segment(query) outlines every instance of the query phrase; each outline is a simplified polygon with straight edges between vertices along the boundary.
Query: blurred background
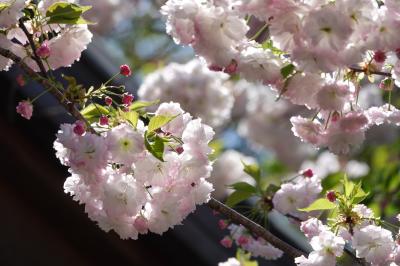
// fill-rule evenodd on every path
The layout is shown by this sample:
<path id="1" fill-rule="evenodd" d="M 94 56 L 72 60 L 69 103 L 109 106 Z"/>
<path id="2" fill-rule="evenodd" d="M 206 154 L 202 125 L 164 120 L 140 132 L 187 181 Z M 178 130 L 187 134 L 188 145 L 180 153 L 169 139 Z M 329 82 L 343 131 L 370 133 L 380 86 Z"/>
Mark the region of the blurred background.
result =
<path id="1" fill-rule="evenodd" d="M 138 240 L 122 240 L 113 232 L 105 233 L 92 222 L 84 212 L 84 208 L 63 192 L 63 183 L 68 175 L 67 169 L 61 165 L 56 158 L 52 146 L 60 123 L 74 121 L 51 96 L 46 95 L 37 102 L 31 122 L 16 115 L 15 108 L 20 100 L 33 97 L 43 90 L 32 82 L 22 86 L 17 85 L 16 78 L 22 73 L 14 66 L 9 72 L 0 72 L 1 83 L 4 91 L 0 116 L 1 161 L 3 165 L 0 178 L 0 265 L 155 265 L 214 265 L 235 255 L 235 250 L 222 247 L 219 242 L 227 232 L 221 231 L 217 225 L 220 218 L 205 206 L 200 206 L 183 224 L 161 236 L 150 234 L 143 236 Z M 236 112 L 232 119 L 226 122 L 217 129 L 217 139 L 213 144 L 217 154 L 229 159 L 218 161 L 212 178 L 215 182 L 224 184 L 214 196 L 222 199 L 229 193 L 224 185 L 234 173 L 233 167 L 227 167 L 223 162 L 238 166 L 243 155 L 261 164 L 267 183 L 279 183 L 280 178 L 289 176 L 302 169 L 312 168 L 324 178 L 323 183 L 324 191 L 336 187 L 345 170 L 353 179 L 362 179 L 366 190 L 372 191 L 366 203 L 380 216 L 389 219 L 399 212 L 400 163 L 400 144 L 398 130 L 389 127 L 370 130 L 365 145 L 353 153 L 351 158 L 338 158 L 323 151 L 316 151 L 292 136 L 288 119 L 294 113 L 298 113 L 298 107 L 279 103 L 280 108 L 258 109 L 258 105 L 273 97 L 262 90 L 257 96 L 246 95 L 243 100 L 240 93 L 234 93 Z M 165 26 L 158 11 L 163 1 L 130 0 L 87 1 L 80 3 L 94 5 L 87 18 L 99 24 L 93 26 L 94 39 L 79 61 L 69 68 L 59 70 L 55 73 L 61 80 L 61 73 L 73 76 L 86 87 L 97 86 L 119 71 L 119 64 L 129 64 L 135 74 L 129 79 L 116 80 L 135 95 L 148 74 L 173 62 L 186 63 L 195 56 L 190 48 L 178 47 L 165 32 Z M 267 226 L 277 235 L 304 250 L 309 249 L 304 239 L 284 217 L 273 214 L 268 216 Z M 228 82 L 233 92 L 241 92 L 240 87 L 250 90 L 259 91 L 254 84 L 241 84 L 233 77 Z M 381 101 L 370 102 L 370 93 L 377 93 L 372 89 L 359 99 L 367 106 L 380 105 Z M 292 265 L 293 262 L 284 257 L 277 261 L 267 262 L 260 260 L 261 265 Z M 381 99 L 387 96 L 379 91 L 375 98 Z M 256 136 L 253 132 L 262 132 L 262 137 Z M 233 155 L 233 150 L 240 152 L 240 156 Z M 240 175 L 233 182 L 246 178 Z M 398 102 L 399 97 L 395 94 L 394 99 Z"/>

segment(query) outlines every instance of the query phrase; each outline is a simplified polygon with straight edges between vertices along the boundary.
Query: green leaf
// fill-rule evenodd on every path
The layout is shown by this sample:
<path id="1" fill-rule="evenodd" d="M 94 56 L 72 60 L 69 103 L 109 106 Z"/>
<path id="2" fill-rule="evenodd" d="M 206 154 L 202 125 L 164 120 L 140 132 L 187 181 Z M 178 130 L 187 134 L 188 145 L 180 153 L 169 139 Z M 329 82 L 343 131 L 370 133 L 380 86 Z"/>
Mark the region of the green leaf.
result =
<path id="1" fill-rule="evenodd" d="M 144 136 L 145 142 L 145 146 L 148 151 L 156 158 L 161 161 L 164 162 L 163 156 L 164 152 L 164 140 L 158 136 L 150 133 L 150 132 L 146 131 Z M 148 140 L 151 139 L 153 140 Z"/>
<path id="2" fill-rule="evenodd" d="M 229 195 L 226 201 L 226 205 L 227 205 L 230 207 L 232 207 L 241 202 L 249 198 L 254 194 L 253 192 L 243 191 L 234 191 L 233 193 Z"/>
<path id="3" fill-rule="evenodd" d="M 223 150 L 224 144 L 222 140 L 216 139 L 218 140 L 213 140 L 209 143 L 209 147 L 212 149 L 212 153 L 208 155 L 209 160 L 213 161 L 217 159 L 220 154 L 221 154 Z"/>
<path id="4" fill-rule="evenodd" d="M 156 115 L 150 119 L 148 126 L 148 132 L 153 132 L 158 129 L 162 127 L 177 117 L 176 116 L 172 116 Z"/>
<path id="5" fill-rule="evenodd" d="M 0 12 L 1 12 L 10 7 L 12 5 L 9 3 L 0 3 Z"/>
<path id="6" fill-rule="evenodd" d="M 269 184 L 267 188 L 265 190 L 264 195 L 269 196 L 271 196 L 272 197 L 280 188 L 281 187 L 273 184 Z"/>
<path id="7" fill-rule="evenodd" d="M 92 8 L 89 6 L 81 6 L 76 4 L 65 2 L 56 2 L 49 7 L 46 12 L 46 17 L 49 18 L 48 24 L 87 24 L 91 23 L 81 17 L 82 14 Z"/>
<path id="8" fill-rule="evenodd" d="M 97 122 L 97 121 L 101 115 L 107 115 L 109 114 L 109 110 L 102 106 L 97 104 L 91 104 L 86 107 L 80 112 L 84 118 L 90 122 L 90 123 Z"/>
<path id="9" fill-rule="evenodd" d="M 241 266 L 258 266 L 258 262 L 256 261 L 252 261 L 251 258 L 251 254 L 246 252 L 243 250 L 239 248 L 238 249 L 236 253 L 236 258 L 240 263 Z"/>
<path id="10" fill-rule="evenodd" d="M 306 208 L 298 209 L 301 211 L 308 212 L 320 210 L 330 210 L 336 208 L 336 204 L 332 202 L 331 203 L 328 199 L 322 198 L 315 200 L 311 205 L 310 205 Z"/>
<path id="11" fill-rule="evenodd" d="M 295 70 L 295 66 L 293 64 L 289 64 L 280 69 L 281 74 L 284 79 L 286 79 L 289 75 L 293 74 Z"/>
<path id="12" fill-rule="evenodd" d="M 143 101 L 135 101 L 130 105 L 129 109 L 132 111 L 136 111 L 140 109 L 155 105 L 159 103 L 159 100 L 154 101 L 149 102 Z"/>
<path id="13" fill-rule="evenodd" d="M 355 185 L 354 183 L 349 181 L 347 177 L 347 175 L 344 175 L 343 183 L 343 187 L 344 193 L 346 198 L 350 198 L 352 192 L 353 192 Z"/>
<path id="14" fill-rule="evenodd" d="M 369 193 L 369 192 L 367 193 L 361 189 L 360 189 L 354 197 L 353 199 L 353 203 L 356 204 L 360 203 L 361 202 L 366 198 L 368 197 Z"/>
<path id="15" fill-rule="evenodd" d="M 239 183 L 235 183 L 229 186 L 230 187 L 235 190 L 238 191 L 244 191 L 254 193 L 257 191 L 255 187 L 250 184 L 246 182 L 237 182 Z"/>
<path id="16" fill-rule="evenodd" d="M 245 164 L 242 160 L 242 163 L 244 167 L 244 172 L 246 173 L 255 179 L 256 182 L 259 183 L 261 178 L 261 172 L 259 166 L 256 164 L 248 164 L 250 165 Z"/>
<path id="17" fill-rule="evenodd" d="M 350 199 L 352 203 L 356 204 L 362 202 L 369 194 L 370 193 L 366 193 L 361 187 L 361 182 L 360 182 L 356 185 L 355 185 L 353 190 L 350 196 Z"/>
<path id="18" fill-rule="evenodd" d="M 265 50 L 269 50 L 274 54 L 280 56 L 278 55 L 282 55 L 286 53 L 281 50 L 275 47 L 274 48 L 273 41 L 269 39 L 270 40 L 266 40 L 262 45 L 262 48 Z"/>
<path id="19" fill-rule="evenodd" d="M 135 111 L 128 111 L 130 112 L 126 112 L 124 115 L 125 120 L 128 121 L 135 129 L 137 126 L 137 125 L 139 117 L 139 113 Z"/>

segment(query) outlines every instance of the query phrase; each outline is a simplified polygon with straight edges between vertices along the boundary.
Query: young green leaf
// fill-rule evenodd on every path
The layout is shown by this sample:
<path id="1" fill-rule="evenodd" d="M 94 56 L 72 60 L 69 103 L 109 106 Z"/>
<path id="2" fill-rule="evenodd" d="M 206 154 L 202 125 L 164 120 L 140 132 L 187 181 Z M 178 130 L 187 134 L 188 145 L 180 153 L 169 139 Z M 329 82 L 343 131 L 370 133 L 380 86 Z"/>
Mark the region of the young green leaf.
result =
<path id="1" fill-rule="evenodd" d="M 0 3 L 0 12 L 1 12 L 10 7 L 12 5 L 9 3 Z"/>
<path id="2" fill-rule="evenodd" d="M 251 258 L 251 254 L 249 253 L 247 253 L 239 248 L 237 251 L 236 255 L 236 259 L 239 261 L 241 266 L 258 266 L 258 262 L 256 261 L 252 261 Z"/>
<path id="3" fill-rule="evenodd" d="M 355 204 L 357 204 L 363 201 L 369 194 L 369 191 L 367 194 L 361 187 L 361 183 L 359 183 L 359 186 L 356 193 L 355 194 L 352 199 L 352 202 Z"/>
<path id="4" fill-rule="evenodd" d="M 149 102 L 143 101 L 134 101 L 129 107 L 130 110 L 132 111 L 136 111 L 140 109 L 155 105 L 159 103 L 159 100 L 154 101 Z"/>
<path id="5" fill-rule="evenodd" d="M 293 74 L 295 70 L 295 66 L 293 64 L 289 64 L 280 69 L 281 74 L 284 79 L 286 79 L 289 75 Z"/>
<path id="6" fill-rule="evenodd" d="M 81 17 L 82 14 L 92 8 L 89 6 L 81 6 L 76 4 L 65 2 L 56 2 L 49 7 L 46 12 L 46 17 L 49 18 L 48 24 L 87 24 L 91 23 Z"/>
<path id="7" fill-rule="evenodd" d="M 301 211 L 308 212 L 322 210 L 330 210 L 336 208 L 336 204 L 332 202 L 331 202 L 327 199 L 323 198 L 319 198 L 321 199 L 318 199 L 305 208 L 299 209 Z"/>
<path id="8" fill-rule="evenodd" d="M 148 133 L 153 132 L 158 129 L 162 127 L 174 119 L 177 116 L 172 116 L 156 115 L 150 119 L 148 126 Z"/>
<path id="9" fill-rule="evenodd" d="M 82 116 L 91 123 L 96 122 L 98 122 L 97 121 L 101 115 L 107 115 L 109 114 L 109 110 L 102 106 L 97 104 L 91 104 L 87 106 L 82 110 L 81 111 Z"/>
<path id="10" fill-rule="evenodd" d="M 232 207 L 241 202 L 249 198 L 254 194 L 253 192 L 243 191 L 236 191 L 229 195 L 226 201 L 226 205 L 227 205 L 230 207 Z"/>
<path id="11" fill-rule="evenodd" d="M 124 117 L 126 121 L 128 121 L 135 129 L 137 126 L 137 125 L 139 117 L 139 113 L 135 111 L 130 111 L 125 113 L 124 112 Z"/>
<path id="12" fill-rule="evenodd" d="M 231 188 L 237 191 L 243 191 L 247 192 L 256 193 L 256 188 L 248 183 L 244 182 L 237 182 L 239 183 L 235 183 L 229 186 L 231 187 Z"/>
<path id="13" fill-rule="evenodd" d="M 261 172 L 259 166 L 256 164 L 248 164 L 250 165 L 245 164 L 242 160 L 242 163 L 244 167 L 244 172 L 251 176 L 257 183 L 259 183 L 261 178 Z"/>
<path id="14" fill-rule="evenodd" d="M 151 141 L 148 139 L 150 138 L 149 134 L 152 135 L 150 132 L 146 131 L 144 136 L 145 144 L 146 149 L 156 158 L 161 161 L 164 162 L 163 156 L 164 154 L 164 143 L 163 139 L 156 135 L 151 136 Z"/>

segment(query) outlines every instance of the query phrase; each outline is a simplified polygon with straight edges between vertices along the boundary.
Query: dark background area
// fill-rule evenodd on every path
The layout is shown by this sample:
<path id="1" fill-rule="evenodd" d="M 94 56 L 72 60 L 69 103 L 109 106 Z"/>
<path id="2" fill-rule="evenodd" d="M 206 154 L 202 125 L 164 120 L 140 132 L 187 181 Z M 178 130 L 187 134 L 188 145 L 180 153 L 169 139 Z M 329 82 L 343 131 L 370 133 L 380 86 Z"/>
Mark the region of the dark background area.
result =
<path id="1" fill-rule="evenodd" d="M 68 174 L 67 169 L 58 162 L 52 147 L 59 124 L 74 121 L 48 94 L 35 103 L 33 117 L 29 122 L 15 113 L 17 102 L 28 97 L 32 98 L 42 90 L 33 82 L 19 88 L 14 79 L 21 72 L 14 66 L 9 72 L 0 72 L 0 78 L 3 90 L 0 117 L 0 139 L 2 168 L 0 172 L 0 265 L 8 266 L 37 265 L 189 265 L 214 265 L 235 255 L 235 249 L 225 249 L 218 242 L 227 233 L 218 229 L 217 222 L 220 217 L 215 216 L 207 206 L 200 207 L 184 221 L 183 226 L 178 226 L 162 236 L 151 234 L 140 236 L 139 240 L 122 240 L 113 232 L 106 233 L 87 217 L 84 208 L 63 192 L 63 184 Z M 104 58 L 92 46 L 84 55 L 79 63 L 74 64 L 72 68 L 60 70 L 64 73 L 76 76 L 79 82 L 88 85 L 99 84 L 109 78 L 118 68 L 105 70 Z M 284 258 L 278 261 L 265 263 L 269 265 L 290 265 L 294 263 Z"/>

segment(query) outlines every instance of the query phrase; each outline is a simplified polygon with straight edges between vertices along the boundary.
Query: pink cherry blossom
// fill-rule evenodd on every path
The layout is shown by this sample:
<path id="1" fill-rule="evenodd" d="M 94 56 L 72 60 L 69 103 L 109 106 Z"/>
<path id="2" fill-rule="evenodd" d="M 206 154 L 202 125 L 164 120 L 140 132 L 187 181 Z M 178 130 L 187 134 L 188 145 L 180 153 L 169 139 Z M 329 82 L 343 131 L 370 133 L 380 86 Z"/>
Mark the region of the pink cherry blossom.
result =
<path id="1" fill-rule="evenodd" d="M 33 110 L 33 106 L 30 101 L 25 101 L 27 100 L 19 102 L 17 107 L 16 108 L 16 112 L 20 114 L 23 117 L 29 121 L 32 116 Z"/>

